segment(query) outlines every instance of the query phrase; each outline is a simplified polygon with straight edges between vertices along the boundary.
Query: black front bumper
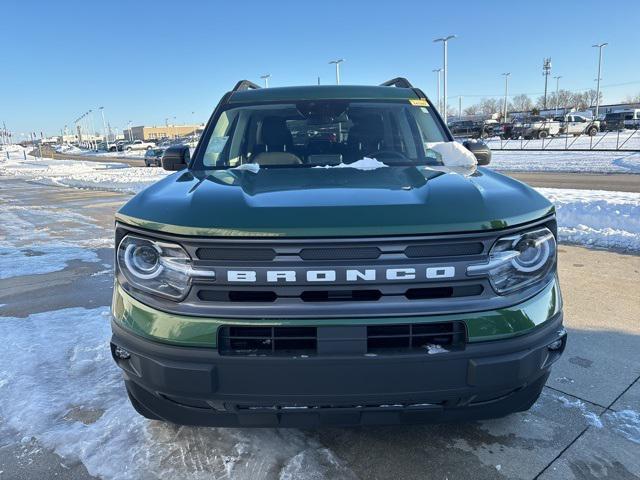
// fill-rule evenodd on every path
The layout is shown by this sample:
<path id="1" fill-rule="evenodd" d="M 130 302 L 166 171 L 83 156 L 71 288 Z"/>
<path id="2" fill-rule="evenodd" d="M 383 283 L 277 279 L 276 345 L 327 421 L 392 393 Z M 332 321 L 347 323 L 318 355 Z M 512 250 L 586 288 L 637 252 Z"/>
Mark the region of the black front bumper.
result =
<path id="1" fill-rule="evenodd" d="M 566 341 L 560 314 L 531 333 L 514 338 L 466 345 L 464 350 L 432 354 L 390 355 L 369 356 L 365 355 L 298 357 L 257 357 L 221 356 L 213 349 L 178 347 L 152 342 L 130 334 L 113 322 L 112 352 L 119 346 L 131 354 L 129 359 L 114 358 L 123 370 L 128 391 L 136 410 L 151 418 L 157 418 L 179 424 L 236 427 L 254 426 L 269 427 L 312 427 L 322 425 L 344 425 L 418 423 L 498 417 L 527 409 L 535 402 L 549 374 L 550 367 L 562 354 Z M 547 347 L 559 338 L 562 346 L 552 351 Z"/>

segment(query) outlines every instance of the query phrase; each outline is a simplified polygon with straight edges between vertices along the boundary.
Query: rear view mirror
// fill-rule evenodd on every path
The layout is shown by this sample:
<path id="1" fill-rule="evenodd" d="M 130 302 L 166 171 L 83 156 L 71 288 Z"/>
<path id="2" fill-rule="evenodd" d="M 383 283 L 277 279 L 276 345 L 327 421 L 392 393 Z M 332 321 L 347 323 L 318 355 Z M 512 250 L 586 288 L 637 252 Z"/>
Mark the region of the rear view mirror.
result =
<path id="1" fill-rule="evenodd" d="M 478 165 L 483 166 L 488 165 L 491 160 L 491 151 L 489 147 L 484 142 L 478 141 L 466 141 L 462 144 L 477 158 Z"/>
<path id="2" fill-rule="evenodd" d="M 178 171 L 187 168 L 190 158 L 190 151 L 189 146 L 183 145 L 167 148 L 164 153 L 161 160 L 163 169 L 170 171 Z"/>

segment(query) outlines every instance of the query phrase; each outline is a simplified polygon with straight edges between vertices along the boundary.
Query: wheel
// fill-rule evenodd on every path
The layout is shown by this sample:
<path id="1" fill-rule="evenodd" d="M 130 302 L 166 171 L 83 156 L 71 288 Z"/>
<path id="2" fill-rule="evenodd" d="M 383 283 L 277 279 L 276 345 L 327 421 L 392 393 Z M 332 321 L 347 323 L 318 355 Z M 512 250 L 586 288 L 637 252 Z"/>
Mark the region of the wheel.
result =
<path id="1" fill-rule="evenodd" d="M 546 138 L 550 135 L 549 134 L 547 131 L 543 130 L 539 132 L 538 131 L 537 138 L 542 139 Z"/>
<path id="2" fill-rule="evenodd" d="M 146 167 L 150 167 L 151 166 L 150 163 L 145 160 L 145 165 Z"/>
<path id="3" fill-rule="evenodd" d="M 589 136 L 594 136 L 598 133 L 598 129 L 594 126 L 593 126 L 589 128 L 587 132 Z"/>
<path id="4" fill-rule="evenodd" d="M 147 151 L 151 149 L 152 147 L 151 146 L 147 146 L 146 149 Z"/>
<path id="5" fill-rule="evenodd" d="M 131 151 L 133 149 L 131 147 L 127 147 L 126 149 L 127 151 Z"/>

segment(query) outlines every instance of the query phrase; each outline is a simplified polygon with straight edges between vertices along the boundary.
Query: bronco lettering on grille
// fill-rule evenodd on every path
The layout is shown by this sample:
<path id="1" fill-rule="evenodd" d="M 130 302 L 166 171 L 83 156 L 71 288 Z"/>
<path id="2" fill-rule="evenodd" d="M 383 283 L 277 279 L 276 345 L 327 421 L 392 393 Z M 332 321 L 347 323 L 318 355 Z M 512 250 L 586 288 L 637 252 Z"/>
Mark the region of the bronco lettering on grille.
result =
<path id="1" fill-rule="evenodd" d="M 259 279 L 257 271 L 249 270 L 227 270 L 227 282 L 253 283 L 260 281 L 275 283 L 294 283 L 298 281 L 331 283 L 339 281 L 354 282 L 360 281 L 369 282 L 379 280 L 378 272 L 374 269 L 347 269 L 339 271 L 326 269 L 321 270 L 310 270 L 302 272 L 303 280 L 295 270 L 269 270 L 264 273 L 265 279 Z M 453 278 L 455 274 L 455 266 L 440 266 L 438 267 L 430 267 L 423 270 L 418 270 L 414 268 L 393 268 L 385 269 L 383 279 L 390 281 L 398 280 L 441 279 Z"/>

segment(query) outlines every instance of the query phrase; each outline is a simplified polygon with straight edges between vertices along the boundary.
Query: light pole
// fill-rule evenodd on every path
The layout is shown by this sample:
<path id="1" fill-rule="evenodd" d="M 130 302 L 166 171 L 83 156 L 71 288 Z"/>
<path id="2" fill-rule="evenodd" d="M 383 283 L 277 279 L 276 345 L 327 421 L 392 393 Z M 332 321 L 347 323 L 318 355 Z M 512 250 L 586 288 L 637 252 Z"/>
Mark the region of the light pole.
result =
<path id="1" fill-rule="evenodd" d="M 109 151 L 109 140 L 107 134 L 106 124 L 104 114 L 104 108 L 102 105 L 99 109 L 101 113 L 102 120 L 103 126 L 103 132 L 105 144 L 106 151 Z"/>
<path id="2" fill-rule="evenodd" d="M 445 123 L 447 123 L 447 94 L 448 72 L 448 41 L 456 37 L 456 35 L 450 35 L 445 37 L 439 38 L 433 40 L 434 43 L 441 42 L 443 43 L 443 67 L 444 71 L 443 76 L 443 118 Z"/>
<path id="3" fill-rule="evenodd" d="M 439 110 L 441 111 L 441 72 L 444 70 L 441 68 L 436 69 L 432 70 L 432 72 L 436 73 L 437 79 L 437 105 Z"/>
<path id="4" fill-rule="evenodd" d="M 601 73 L 602 53 L 602 48 L 608 45 L 607 41 L 606 43 L 595 44 L 591 46 L 599 49 L 598 70 L 597 82 L 596 97 L 596 105 L 595 118 L 597 119 L 599 114 L 600 96 L 600 87 Z"/>
<path id="5" fill-rule="evenodd" d="M 265 88 L 269 88 L 269 79 L 271 78 L 271 74 L 266 74 L 259 77 L 264 80 L 264 84 Z"/>
<path id="6" fill-rule="evenodd" d="M 510 72 L 502 73 L 502 74 L 505 78 L 505 91 L 504 98 L 503 117 L 503 122 L 507 122 L 507 109 L 508 89 L 508 82 L 510 74 Z"/>
<path id="7" fill-rule="evenodd" d="M 554 79 L 556 79 L 556 99 L 555 116 L 559 115 L 558 114 L 559 104 L 559 80 L 563 77 L 561 76 L 554 76 Z"/>
<path id="8" fill-rule="evenodd" d="M 551 62 L 551 58 L 545 58 L 543 61 L 543 75 L 545 78 L 544 99 L 543 104 L 543 109 L 546 110 L 547 108 L 547 90 L 548 76 L 550 75 L 552 66 Z"/>
<path id="9" fill-rule="evenodd" d="M 346 60 L 344 59 L 336 59 L 338 60 L 333 60 L 328 63 L 331 64 L 335 64 L 336 72 L 336 84 L 339 85 L 340 83 L 340 64 Z"/>

